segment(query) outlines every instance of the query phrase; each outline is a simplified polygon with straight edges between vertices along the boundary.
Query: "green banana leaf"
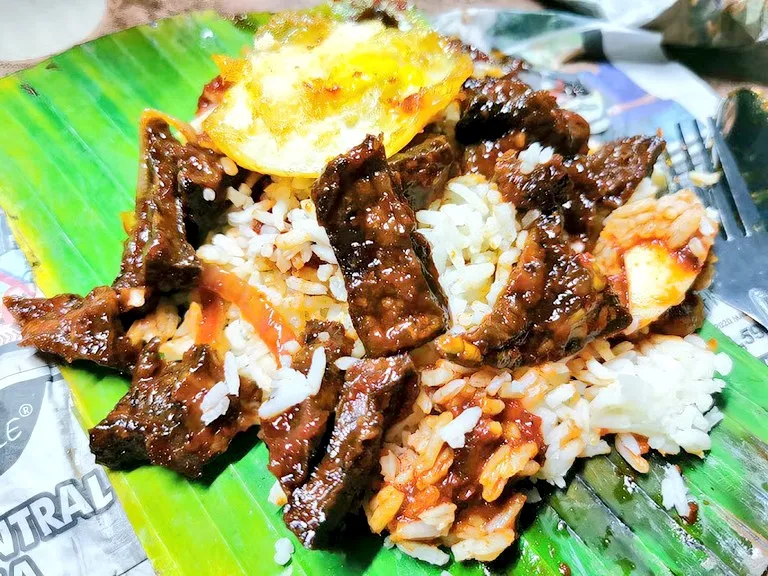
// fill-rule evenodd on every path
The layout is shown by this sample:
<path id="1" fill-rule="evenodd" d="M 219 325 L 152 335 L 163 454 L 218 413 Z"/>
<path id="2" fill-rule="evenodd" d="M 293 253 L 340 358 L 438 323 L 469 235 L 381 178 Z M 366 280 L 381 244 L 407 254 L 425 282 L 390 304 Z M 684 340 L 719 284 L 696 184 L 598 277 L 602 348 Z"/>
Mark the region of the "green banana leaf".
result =
<path id="1" fill-rule="evenodd" d="M 183 118 L 191 118 L 200 89 L 217 71 L 209 56 L 218 53 L 235 55 L 250 42 L 252 29 L 267 19 L 255 14 L 234 23 L 210 12 L 175 17 L 152 26 L 133 29 L 88 43 L 0 82 L 0 200 L 17 239 L 32 264 L 37 284 L 48 296 L 61 292 L 85 293 L 96 285 L 110 283 L 118 271 L 123 233 L 119 213 L 133 208 L 137 167 L 138 121 L 141 111 L 149 106 Z M 733 357 L 735 366 L 719 404 L 727 417 L 712 433 L 713 448 L 706 458 L 679 457 L 690 490 L 700 507 L 698 522 L 690 526 L 661 506 L 660 483 L 664 471 L 655 457 L 649 475 L 638 476 L 618 456 L 599 457 L 582 464 L 566 490 L 554 490 L 522 518 L 520 543 L 488 569 L 476 563 L 448 566 L 450 574 L 581 574 L 756 574 L 768 555 L 768 369 L 707 324 L 703 333 Z M 266 468 L 267 451 L 251 432 L 238 439 L 218 472 L 204 481 L 190 482 L 167 470 L 151 467 L 109 475 L 120 499 L 157 572 L 163 575 L 319 574 L 438 575 L 442 570 L 416 561 L 395 550 L 388 550 L 361 525 L 342 534 L 338 551 L 305 551 L 282 524 L 279 510 L 266 499 L 273 480 Z M 126 380 L 107 373 L 72 366 L 65 369 L 83 425 L 88 428 L 100 420 L 126 391 Z M 288 568 L 272 562 L 275 540 L 288 536 L 297 549 Z"/>

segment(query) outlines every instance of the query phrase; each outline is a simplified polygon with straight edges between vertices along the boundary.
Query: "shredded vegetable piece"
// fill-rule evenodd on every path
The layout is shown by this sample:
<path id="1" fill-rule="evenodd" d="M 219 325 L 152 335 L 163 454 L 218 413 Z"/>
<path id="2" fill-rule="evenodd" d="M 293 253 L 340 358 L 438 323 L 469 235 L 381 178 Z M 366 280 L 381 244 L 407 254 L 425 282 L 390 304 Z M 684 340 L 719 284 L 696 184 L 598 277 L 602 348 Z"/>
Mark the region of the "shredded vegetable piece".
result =
<path id="1" fill-rule="evenodd" d="M 196 340 L 196 344 L 207 344 L 214 348 L 217 348 L 226 323 L 225 310 L 225 301 L 214 292 L 206 289 L 200 289 L 200 296 L 202 311 L 202 319 L 197 333 Z"/>
<path id="2" fill-rule="evenodd" d="M 259 336 L 267 345 L 276 358 L 280 356 L 286 343 L 297 339 L 294 332 L 277 310 L 270 305 L 258 289 L 230 273 L 206 263 L 203 268 L 201 287 L 216 294 L 225 301 L 237 305 L 243 318 L 251 324 Z"/>

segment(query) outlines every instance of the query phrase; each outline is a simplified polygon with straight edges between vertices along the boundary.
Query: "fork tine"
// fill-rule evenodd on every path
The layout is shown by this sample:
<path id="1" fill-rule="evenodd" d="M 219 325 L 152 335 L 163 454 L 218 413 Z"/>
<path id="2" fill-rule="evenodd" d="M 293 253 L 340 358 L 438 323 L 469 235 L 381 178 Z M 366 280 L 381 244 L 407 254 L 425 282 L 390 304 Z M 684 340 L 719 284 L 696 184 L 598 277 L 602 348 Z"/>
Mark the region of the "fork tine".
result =
<path id="1" fill-rule="evenodd" d="M 679 122 L 676 127 L 679 136 L 682 143 L 681 148 L 684 154 L 689 171 L 694 171 L 699 169 L 690 151 L 690 146 L 683 130 L 682 126 Z M 702 187 L 695 185 L 691 180 L 690 184 L 706 206 L 713 206 L 714 204 L 712 191 L 707 187 Z M 705 160 L 706 166 L 707 154 L 707 150 L 706 145 L 698 129 L 697 121 L 694 118 L 693 124 L 697 137 L 693 141 L 701 147 L 700 157 Z"/>
<path id="2" fill-rule="evenodd" d="M 744 227 L 746 236 L 750 236 L 759 231 L 762 226 L 760 215 L 732 154 L 715 123 L 713 118 L 709 118 L 709 125 L 710 131 L 714 139 L 714 148 L 725 176 L 733 200 Z"/>
<path id="3" fill-rule="evenodd" d="M 717 209 L 721 224 L 721 230 L 726 240 L 735 238 L 742 237 L 741 229 L 733 213 L 733 209 L 729 200 L 729 195 L 725 191 L 721 182 L 717 182 L 714 186 L 710 187 L 710 193 L 713 200 L 713 206 Z M 694 120 L 694 124 L 696 136 L 702 146 L 702 155 L 706 167 L 709 171 L 713 171 L 714 167 L 707 153 L 708 148 L 699 128 L 698 123 Z"/>
<path id="4" fill-rule="evenodd" d="M 707 170 L 711 172 L 715 169 L 710 156 L 708 153 L 708 148 L 705 140 L 703 136 L 697 120 L 693 120 L 693 125 L 697 140 L 702 148 L 702 155 L 703 161 Z"/>
<path id="5" fill-rule="evenodd" d="M 741 229 L 736 219 L 733 214 L 732 204 L 729 200 L 729 196 L 721 182 L 719 182 L 708 188 L 712 199 L 712 204 L 718 211 L 722 226 L 721 231 L 727 239 L 737 238 L 742 236 Z M 709 153 L 709 148 L 702 133 L 697 120 L 693 120 L 693 126 L 696 137 L 702 148 L 702 158 L 707 171 L 714 172 L 715 168 Z"/>
<path id="6" fill-rule="evenodd" d="M 667 172 L 672 176 L 667 180 L 667 184 L 670 191 L 673 192 L 677 191 L 680 187 L 679 181 L 680 177 L 676 170 L 669 151 L 665 148 L 663 152 L 663 156 L 664 162 L 668 168 Z"/>
<path id="7" fill-rule="evenodd" d="M 679 122 L 676 126 L 680 142 L 680 147 L 683 152 L 689 170 L 695 170 L 696 168 L 691 155 L 689 151 L 688 144 L 683 131 L 682 126 Z"/>

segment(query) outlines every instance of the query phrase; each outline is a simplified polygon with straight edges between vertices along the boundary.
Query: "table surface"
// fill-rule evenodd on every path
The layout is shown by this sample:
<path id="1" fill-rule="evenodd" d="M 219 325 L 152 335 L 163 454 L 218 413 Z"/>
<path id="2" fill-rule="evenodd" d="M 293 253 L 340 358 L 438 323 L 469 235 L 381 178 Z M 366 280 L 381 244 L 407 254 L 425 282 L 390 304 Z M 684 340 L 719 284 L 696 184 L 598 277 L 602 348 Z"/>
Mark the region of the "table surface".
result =
<path id="1" fill-rule="evenodd" d="M 85 40 L 90 39 L 187 11 L 212 9 L 226 15 L 255 11 L 272 11 L 316 5 L 321 0 L 104 0 L 106 4 L 106 13 L 101 22 Z M 526 10 L 539 10 L 545 8 L 546 0 L 541 2 L 534 0 L 411 0 L 421 9 L 429 13 L 436 13 L 462 7 L 487 7 Z M 731 81 L 705 77 L 706 81 L 718 92 L 723 95 L 740 86 L 747 86 L 765 89 L 766 87 L 759 84 Z M 40 60 L 22 61 L 24 62 L 5 62 L 0 60 L 0 76 L 29 67 Z"/>

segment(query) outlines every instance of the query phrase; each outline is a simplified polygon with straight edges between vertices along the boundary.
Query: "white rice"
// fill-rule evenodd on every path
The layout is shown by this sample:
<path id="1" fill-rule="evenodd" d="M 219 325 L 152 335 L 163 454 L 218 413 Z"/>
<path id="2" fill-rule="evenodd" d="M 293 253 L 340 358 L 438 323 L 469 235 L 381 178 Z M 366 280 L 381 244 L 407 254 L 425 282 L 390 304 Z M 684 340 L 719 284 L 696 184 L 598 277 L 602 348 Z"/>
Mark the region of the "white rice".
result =
<path id="1" fill-rule="evenodd" d="M 239 394 L 240 382 L 240 378 L 238 372 L 238 366 L 234 354 L 230 351 L 226 351 L 224 359 L 224 381 L 227 387 L 229 394 L 236 396 Z"/>
<path id="2" fill-rule="evenodd" d="M 465 443 L 465 436 L 474 429 L 482 415 L 482 409 L 479 407 L 472 407 L 465 410 L 457 417 L 440 430 L 440 436 L 450 447 L 455 449 L 464 447 Z"/>
<path id="3" fill-rule="evenodd" d="M 441 566 L 446 564 L 451 557 L 436 546 L 414 542 L 398 542 L 396 545 L 398 549 L 408 555 L 431 564 Z"/>
<path id="4" fill-rule="evenodd" d="M 530 504 L 534 504 L 542 501 L 541 495 L 538 489 L 534 486 L 525 492 L 526 498 L 526 503 Z"/>
<path id="5" fill-rule="evenodd" d="M 522 227 L 517 220 L 514 205 L 504 202 L 496 186 L 477 174 L 457 177 L 448 183 L 445 196 L 431 205 L 429 209 L 419 211 L 416 215 L 420 231 L 430 243 L 441 286 L 448 298 L 449 307 L 454 324 L 466 328 L 476 325 L 488 314 L 504 286 L 519 255 L 526 236 L 518 233 Z"/>
<path id="6" fill-rule="evenodd" d="M 653 335 L 638 343 L 622 342 L 612 347 L 605 341 L 594 342 L 574 357 L 512 372 L 484 367 L 474 371 L 440 359 L 435 366 L 422 371 L 421 390 L 413 414 L 388 432 L 380 462 L 385 489 L 391 494 L 405 493 L 414 481 L 418 491 L 445 476 L 436 473 L 444 446 L 462 447 L 481 414 L 479 406 L 467 409 L 453 419 L 450 412 L 432 411 L 463 390 L 485 391 L 485 399 L 478 400 L 487 414 L 497 414 L 496 398 L 518 401 L 522 407 L 539 417 L 546 450 L 541 468 L 521 453 L 512 453 L 498 464 L 520 478 L 533 473 L 532 479 L 564 487 L 566 475 L 577 459 L 611 452 L 605 437 L 614 433 L 616 450 L 635 468 L 647 473 L 648 463 L 644 456 L 650 448 L 665 454 L 685 451 L 700 455 L 710 447 L 709 432 L 723 417 L 714 405 L 714 396 L 725 385 L 716 375 L 726 375 L 732 367 L 728 356 L 712 352 L 698 335 L 685 337 Z M 435 546 L 449 545 L 456 560 L 492 560 L 514 541 L 514 514 L 502 511 L 481 527 L 468 528 L 455 520 L 456 507 L 439 515 L 444 503 L 429 511 L 430 524 L 422 514 L 419 521 L 397 517 L 397 503 L 380 525 L 393 529 L 392 540 L 406 553 L 433 555 Z M 662 486 L 665 507 L 675 507 L 682 516 L 688 516 L 688 497 L 677 469 L 670 468 Z M 531 502 L 539 501 L 541 497 L 535 488 L 524 493 Z M 494 456 L 482 464 L 481 483 Z M 370 508 L 378 493 L 365 510 L 370 517 L 377 511 Z M 504 501 L 488 500 L 489 505 Z M 524 458 L 514 465 L 513 458 Z M 505 449 L 503 444 L 493 455 Z"/>
<path id="7" fill-rule="evenodd" d="M 207 426 L 218 418 L 226 413 L 230 404 L 230 400 L 228 396 L 229 390 L 226 384 L 222 381 L 215 384 L 205 395 L 201 403 L 202 417 L 201 417 L 203 424 Z"/>
<path id="8" fill-rule="evenodd" d="M 296 370 L 286 367 L 281 368 L 273 374 L 268 398 L 259 408 L 259 417 L 263 419 L 273 418 L 289 408 L 298 404 L 319 392 L 326 366 L 326 355 L 324 347 L 317 347 L 313 353 L 310 369 L 306 375 Z"/>
<path id="9" fill-rule="evenodd" d="M 275 553 L 273 558 L 276 563 L 283 566 L 289 563 L 294 550 L 292 542 L 287 538 L 280 538 L 275 543 Z"/>
<path id="10" fill-rule="evenodd" d="M 224 380 L 216 383 L 206 394 L 201 402 L 202 416 L 203 423 L 207 426 L 218 418 L 226 413 L 229 408 L 230 402 L 230 397 L 239 395 L 240 379 L 236 360 L 231 351 L 226 351 L 224 359 Z"/>
<path id="11" fill-rule="evenodd" d="M 287 497 L 280 484 L 277 480 L 271 488 L 268 497 L 268 501 L 276 506 L 281 507 L 287 504 Z"/>
<path id="12" fill-rule="evenodd" d="M 552 369 L 546 365 L 528 370 L 537 377 L 521 391 L 516 390 L 507 396 L 525 398 L 531 393 L 545 394 L 545 402 L 533 403 L 532 412 L 541 418 L 545 442 L 548 446 L 545 463 L 537 476 L 561 487 L 565 485 L 565 476 L 577 457 L 586 457 L 610 451 L 610 447 L 601 437 L 601 432 L 617 433 L 621 447 L 619 451 L 632 465 L 635 457 L 642 459 L 640 447 L 632 434 L 646 436 L 650 448 L 665 454 L 678 454 L 681 450 L 699 455 L 710 448 L 709 430 L 719 421 L 719 411 L 713 410 L 714 394 L 722 390 L 724 383 L 715 374 L 725 375 L 731 370 L 726 355 L 712 353 L 699 337 L 683 339 L 671 336 L 652 336 L 639 345 L 614 355 L 613 359 L 606 361 L 594 353 L 594 345 L 571 361 L 569 384 L 576 393 L 552 398 L 558 389 L 543 374 Z M 640 468 L 648 465 L 638 461 Z M 503 388 L 499 396 L 506 396 Z"/>
<path id="13" fill-rule="evenodd" d="M 336 360 L 334 364 L 340 370 L 345 371 L 347 370 L 360 361 L 358 358 L 352 357 L 341 357 Z"/>
<path id="14" fill-rule="evenodd" d="M 678 514 L 682 517 L 687 517 L 690 512 L 689 502 L 693 501 L 688 492 L 688 489 L 677 466 L 668 463 L 665 468 L 665 474 L 661 483 L 662 499 L 662 503 L 665 509 L 669 510 L 674 507 Z"/>
<path id="15" fill-rule="evenodd" d="M 533 142 L 530 146 L 518 154 L 518 159 L 521 161 L 520 172 L 524 174 L 528 174 L 532 172 L 538 164 L 548 163 L 553 158 L 554 150 L 550 147 L 543 147 L 537 142 Z"/>
<path id="16" fill-rule="evenodd" d="M 355 341 L 354 356 L 362 357 L 364 350 L 354 331 L 346 302 L 347 296 L 342 276 L 325 230 L 317 222 L 315 207 L 310 197 L 312 180 L 299 178 L 275 178 L 256 203 L 252 200 L 250 188 L 244 184 L 237 189 L 230 187 L 226 195 L 234 205 L 227 214 L 227 227 L 198 249 L 198 256 L 205 262 L 216 265 L 234 274 L 259 290 L 269 304 L 277 310 L 297 334 L 301 334 L 307 321 L 314 319 L 340 322 Z M 309 379 L 290 368 L 291 357 L 299 348 L 298 342 L 288 343 L 277 360 L 247 321 L 243 320 L 236 306 L 229 306 L 225 332 L 238 374 L 252 380 L 264 391 L 266 401 L 260 411 L 261 418 L 277 414 L 301 401 L 319 387 L 316 377 Z M 210 418 L 221 411 L 224 401 L 217 396 L 211 398 Z M 321 262 L 316 267 L 307 265 L 313 257 Z"/>

